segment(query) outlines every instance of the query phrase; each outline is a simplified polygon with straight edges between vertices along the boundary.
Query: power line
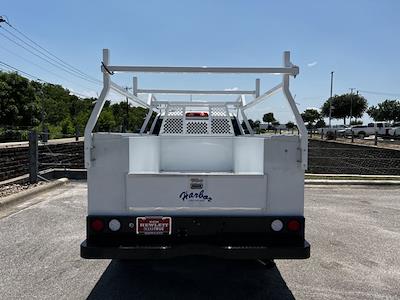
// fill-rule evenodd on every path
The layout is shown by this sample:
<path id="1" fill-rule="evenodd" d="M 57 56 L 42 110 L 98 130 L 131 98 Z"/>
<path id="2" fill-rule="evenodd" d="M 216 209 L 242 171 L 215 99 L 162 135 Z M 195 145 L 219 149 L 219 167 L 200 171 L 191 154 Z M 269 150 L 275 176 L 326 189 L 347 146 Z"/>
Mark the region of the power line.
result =
<path id="1" fill-rule="evenodd" d="M 50 82 L 47 82 L 39 78 L 38 77 L 26 72 L 19 69 L 8 64 L 4 62 L 0 61 L 0 64 L 8 68 L 21 73 L 26 75 L 27 76 L 28 76 L 37 80 L 48 83 Z"/>
<path id="2" fill-rule="evenodd" d="M 44 48 L 24 34 L 19 30 L 13 26 L 9 24 L 7 25 L 9 25 L 16 31 L 27 39 L 34 44 L 47 53 L 59 61 L 66 66 L 70 67 L 69 68 L 74 70 L 82 75 L 87 77 L 99 83 L 101 83 L 102 82 L 98 79 L 87 74 L 63 60 Z"/>
<path id="3" fill-rule="evenodd" d="M 81 74 L 98 82 L 101 83 L 101 81 L 87 74 L 63 60 L 52 53 L 34 41 L 22 32 L 8 22 L 6 23 L 13 29 L 24 37 L 38 47 L 43 50 L 50 55 L 65 65 L 75 70 Z"/>
<path id="4" fill-rule="evenodd" d="M 72 70 L 81 74 L 82 75 L 87 77 L 97 82 L 101 83 L 101 81 L 91 76 L 77 68 L 67 62 L 54 54 L 36 42 L 25 34 L 20 30 L 11 24 L 10 23 L 7 18 L 3 17 L 5 16 L 0 16 L 0 23 L 3 22 L 5 23 L 15 31 L 33 44 L 41 49 L 48 54 L 54 58 L 62 64 Z M 18 38 L 19 39 L 16 35 L 13 34 L 5 28 L 1 27 L 5 30 L 10 34 Z"/>
<path id="5" fill-rule="evenodd" d="M 101 82 L 100 81 L 96 79 L 92 79 L 89 75 L 83 73 L 83 72 L 75 70 L 75 68 L 70 66 L 66 63 L 60 59 L 57 58 L 55 59 L 51 57 L 44 52 L 38 49 L 25 41 L 5 28 L 6 27 L 0 27 L 4 30 L 9 34 L 20 41 L 26 45 L 39 53 L 48 59 L 60 65 L 60 67 L 65 68 L 72 72 L 77 73 L 77 75 L 86 77 L 92 81 L 97 83 Z M 37 44 L 27 37 L 26 36 L 27 39 L 39 47 L 43 49 L 45 49 L 44 48 Z M 62 62 L 60 64 L 59 60 L 60 61 Z M 44 51 L 48 52 L 47 50 Z M 53 56 L 55 55 L 50 54 Z M 15 29 L 12 27 L 11 27 L 11 28 Z"/>
<path id="6" fill-rule="evenodd" d="M 12 51 L 1 45 L 0 44 L 0 48 L 9 53 L 31 64 L 53 75 L 62 78 L 60 79 L 68 80 L 68 78 L 62 76 L 49 70 L 46 68 L 40 65 L 35 63 L 28 59 Z"/>
<path id="7" fill-rule="evenodd" d="M 15 53 L 12 51 L 1 45 L 0 44 L 0 48 L 17 57 L 39 68 L 53 75 L 69 82 L 73 84 L 79 85 L 81 87 L 85 89 L 87 89 L 87 87 L 80 84 L 72 81 L 68 78 L 63 76 L 48 69 L 16 53 Z"/>
<path id="8" fill-rule="evenodd" d="M 51 83 L 47 81 L 41 79 L 36 76 L 21 70 L 11 65 L 4 62 L 0 61 L 0 65 L 9 69 L 16 71 L 29 77 L 36 80 L 52 85 L 54 83 Z M 85 95 L 81 93 L 73 91 L 70 91 L 70 93 L 78 95 L 84 98 L 92 98 L 92 96 Z M 3 70 L 1 67 L 0 70 Z"/>
<path id="9" fill-rule="evenodd" d="M 400 97 L 400 93 L 389 93 L 383 92 L 371 91 L 359 90 L 359 92 L 368 94 L 383 95 L 391 96 Z"/>
<path id="10" fill-rule="evenodd" d="M 0 32 L 0 35 L 4 37 L 13 43 L 29 52 L 30 53 L 35 56 L 60 69 L 72 75 L 80 78 L 90 82 L 93 84 L 98 84 L 97 82 L 93 82 L 93 81 L 76 74 L 63 67 L 58 65 L 47 59 L 39 55 L 31 50 L 20 43 L 16 41 L 11 38 Z"/>

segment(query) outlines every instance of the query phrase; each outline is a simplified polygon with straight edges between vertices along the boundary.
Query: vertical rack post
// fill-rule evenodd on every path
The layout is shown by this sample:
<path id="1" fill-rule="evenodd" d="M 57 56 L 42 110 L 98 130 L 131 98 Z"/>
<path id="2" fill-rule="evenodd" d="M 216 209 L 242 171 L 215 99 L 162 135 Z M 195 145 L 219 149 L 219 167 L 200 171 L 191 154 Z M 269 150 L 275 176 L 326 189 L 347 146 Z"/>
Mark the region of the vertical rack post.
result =
<path id="1" fill-rule="evenodd" d="M 92 132 L 94 128 L 102 110 L 105 102 L 105 99 L 109 92 L 110 88 L 110 74 L 106 68 L 109 64 L 109 49 L 103 49 L 103 69 L 102 67 L 103 75 L 103 88 L 100 95 L 97 100 L 85 128 L 84 148 L 85 154 L 85 166 L 86 168 L 90 167 L 92 159 L 92 151 L 93 147 L 92 142 Z"/>
<path id="2" fill-rule="evenodd" d="M 306 127 L 297 107 L 293 97 L 289 89 L 289 78 L 290 80 L 289 74 L 283 74 L 283 92 L 289 104 L 294 115 L 299 132 L 300 140 L 300 158 L 302 169 L 306 170 L 308 166 L 308 136 Z M 283 58 L 284 67 L 291 67 L 293 66 L 290 60 L 290 52 L 285 50 Z"/>

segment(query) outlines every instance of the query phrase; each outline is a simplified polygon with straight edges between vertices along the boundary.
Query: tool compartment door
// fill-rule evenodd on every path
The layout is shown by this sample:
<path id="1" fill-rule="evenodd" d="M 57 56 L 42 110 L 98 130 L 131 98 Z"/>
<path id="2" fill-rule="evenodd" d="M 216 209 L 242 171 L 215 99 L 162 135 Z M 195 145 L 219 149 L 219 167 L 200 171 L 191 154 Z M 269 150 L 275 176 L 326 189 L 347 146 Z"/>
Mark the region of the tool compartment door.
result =
<path id="1" fill-rule="evenodd" d="M 145 212 L 152 214 L 163 211 L 168 212 L 174 211 L 177 214 L 204 211 L 214 211 L 219 214 L 223 211 L 265 211 L 267 206 L 267 175 L 182 175 L 160 174 L 128 174 L 126 178 L 126 204 L 129 211 Z"/>

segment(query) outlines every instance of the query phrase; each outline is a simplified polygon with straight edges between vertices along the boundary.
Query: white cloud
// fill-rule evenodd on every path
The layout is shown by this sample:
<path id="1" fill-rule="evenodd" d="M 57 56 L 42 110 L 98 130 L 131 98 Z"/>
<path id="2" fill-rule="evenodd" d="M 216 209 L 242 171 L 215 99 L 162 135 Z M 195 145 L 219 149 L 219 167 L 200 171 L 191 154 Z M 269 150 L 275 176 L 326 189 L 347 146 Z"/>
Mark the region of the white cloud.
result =
<path id="1" fill-rule="evenodd" d="M 307 64 L 308 67 L 313 67 L 317 65 L 319 63 L 317 61 L 313 61 L 313 62 Z"/>
<path id="2" fill-rule="evenodd" d="M 224 91 L 237 91 L 240 89 L 238 87 L 235 87 L 231 88 L 225 88 Z"/>

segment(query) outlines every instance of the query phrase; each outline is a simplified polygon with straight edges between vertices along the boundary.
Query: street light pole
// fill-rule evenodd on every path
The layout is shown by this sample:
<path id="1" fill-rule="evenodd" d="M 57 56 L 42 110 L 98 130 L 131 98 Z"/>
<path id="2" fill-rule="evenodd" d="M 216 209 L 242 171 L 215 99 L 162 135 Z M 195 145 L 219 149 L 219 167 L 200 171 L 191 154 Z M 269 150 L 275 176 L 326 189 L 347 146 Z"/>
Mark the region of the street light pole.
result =
<path id="1" fill-rule="evenodd" d="M 329 111 L 329 127 L 331 127 L 332 110 L 332 101 L 333 85 L 333 77 L 334 71 L 332 71 L 331 74 L 331 78 L 330 95 L 330 101 L 329 106 L 330 104 Z"/>
<path id="2" fill-rule="evenodd" d="M 126 132 L 128 132 L 129 122 L 129 100 L 127 96 L 126 98 L 126 119 L 125 126 Z M 128 87 L 127 87 L 126 88 L 127 93 L 129 89 Z"/>

